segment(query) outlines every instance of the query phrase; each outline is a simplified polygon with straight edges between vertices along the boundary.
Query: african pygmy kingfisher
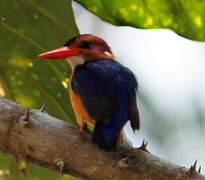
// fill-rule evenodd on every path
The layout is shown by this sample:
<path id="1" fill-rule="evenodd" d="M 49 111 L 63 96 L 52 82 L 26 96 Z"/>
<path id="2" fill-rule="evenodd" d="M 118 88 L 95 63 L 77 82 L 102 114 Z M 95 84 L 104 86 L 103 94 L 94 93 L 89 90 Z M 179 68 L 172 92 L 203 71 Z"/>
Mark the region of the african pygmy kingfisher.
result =
<path id="1" fill-rule="evenodd" d="M 89 34 L 83 34 L 68 40 L 64 45 L 65 46 L 38 55 L 39 58 L 58 59 L 66 59 L 70 65 L 72 70 L 70 89 L 70 94 L 71 102 L 79 127 L 83 130 L 86 124 L 89 123 L 95 125 L 92 135 L 92 141 L 102 148 L 108 151 L 115 149 L 122 129 L 129 119 L 133 130 L 139 129 L 139 114 L 136 100 L 136 96 L 138 84 L 134 75 L 130 70 L 113 59 L 115 59 L 110 48 L 106 42 L 100 38 Z"/>

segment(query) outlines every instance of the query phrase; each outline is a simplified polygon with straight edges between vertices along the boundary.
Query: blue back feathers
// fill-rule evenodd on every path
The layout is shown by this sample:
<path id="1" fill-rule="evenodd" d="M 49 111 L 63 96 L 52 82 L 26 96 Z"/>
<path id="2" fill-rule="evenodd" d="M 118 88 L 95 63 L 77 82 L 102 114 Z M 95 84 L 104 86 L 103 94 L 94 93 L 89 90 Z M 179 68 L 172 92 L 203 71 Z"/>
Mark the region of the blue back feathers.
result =
<path id="1" fill-rule="evenodd" d="M 89 61 L 82 65 L 76 66 L 71 83 L 71 86 L 75 93 L 79 95 L 86 110 L 90 117 L 96 120 L 96 125 L 93 134 L 92 138 L 93 142 L 97 143 L 99 147 L 107 150 L 111 150 L 115 149 L 117 143 L 117 139 L 123 127 L 128 120 L 130 119 L 133 130 L 139 129 L 139 115 L 136 100 L 137 82 L 132 72 L 127 68 L 123 66 L 116 61 L 106 59 L 102 60 Z"/>

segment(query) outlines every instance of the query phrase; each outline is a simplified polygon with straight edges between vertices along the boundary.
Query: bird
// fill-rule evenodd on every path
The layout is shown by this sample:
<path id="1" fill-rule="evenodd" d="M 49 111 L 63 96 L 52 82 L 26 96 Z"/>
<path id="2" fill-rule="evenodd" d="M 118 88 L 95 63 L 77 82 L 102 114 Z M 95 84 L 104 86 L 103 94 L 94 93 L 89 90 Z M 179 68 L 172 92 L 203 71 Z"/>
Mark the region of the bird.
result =
<path id="1" fill-rule="evenodd" d="M 121 132 L 125 124 L 129 121 L 134 132 L 140 128 L 140 123 L 139 112 L 137 103 L 138 83 L 134 73 L 129 69 L 118 62 L 112 52 L 110 47 L 102 38 L 89 34 L 81 34 L 68 40 L 62 47 L 45 52 L 38 55 L 38 58 L 55 59 L 65 59 L 70 65 L 72 71 L 71 76 L 69 93 L 70 93 L 71 104 L 73 108 L 79 128 L 83 131 L 87 124 L 93 124 L 94 128 L 91 139 L 93 143 L 97 144 L 98 147 L 107 151 L 114 151 L 122 136 Z"/>

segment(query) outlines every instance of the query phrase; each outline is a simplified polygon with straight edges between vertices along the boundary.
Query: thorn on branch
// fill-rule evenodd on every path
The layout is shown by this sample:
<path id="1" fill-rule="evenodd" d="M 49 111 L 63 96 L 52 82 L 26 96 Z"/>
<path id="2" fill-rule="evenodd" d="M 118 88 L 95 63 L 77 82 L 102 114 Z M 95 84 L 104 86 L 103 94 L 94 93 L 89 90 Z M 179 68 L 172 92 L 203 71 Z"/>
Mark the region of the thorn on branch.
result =
<path id="1" fill-rule="evenodd" d="M 198 173 L 201 173 L 201 165 L 198 170 Z"/>
<path id="2" fill-rule="evenodd" d="M 60 174 L 63 175 L 64 171 L 63 173 L 65 163 L 63 159 L 59 158 L 55 160 L 55 163 L 59 169 Z"/>
<path id="3" fill-rule="evenodd" d="M 21 118 L 20 120 L 20 124 L 24 127 L 28 127 L 30 120 L 30 108 L 28 108 L 25 114 L 25 117 Z"/>
<path id="4" fill-rule="evenodd" d="M 128 157 L 127 157 L 120 159 L 118 163 L 118 166 L 121 168 L 128 168 L 129 166 L 126 161 L 128 160 Z"/>
<path id="5" fill-rule="evenodd" d="M 25 121 L 29 122 L 29 117 L 30 119 L 29 115 L 30 117 L 30 108 L 28 108 L 26 114 Z"/>
<path id="6" fill-rule="evenodd" d="M 144 151 L 149 152 L 147 149 L 148 142 L 145 142 L 145 140 L 143 140 L 142 145 L 137 149 L 140 149 Z"/>
<path id="7" fill-rule="evenodd" d="M 43 104 L 39 110 L 41 112 L 45 112 L 46 107 L 46 103 L 43 103 Z"/>
<path id="8" fill-rule="evenodd" d="M 134 163 L 135 159 L 134 161 L 135 156 L 128 156 L 130 157 L 125 157 L 119 160 L 118 165 L 120 168 L 124 168 L 133 167 L 135 165 L 135 161 Z"/>
<path id="9" fill-rule="evenodd" d="M 197 159 L 192 166 L 191 164 L 190 170 L 189 168 L 189 172 L 192 176 L 196 171 Z M 201 171 L 201 170 L 200 169 L 200 171 Z"/>

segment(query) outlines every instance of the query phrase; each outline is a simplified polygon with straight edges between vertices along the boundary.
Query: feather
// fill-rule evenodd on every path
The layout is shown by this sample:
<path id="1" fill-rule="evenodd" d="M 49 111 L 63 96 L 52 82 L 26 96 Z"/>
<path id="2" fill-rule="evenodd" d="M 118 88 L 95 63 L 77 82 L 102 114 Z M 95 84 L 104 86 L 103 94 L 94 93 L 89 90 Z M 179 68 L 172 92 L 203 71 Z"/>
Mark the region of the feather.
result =
<path id="1" fill-rule="evenodd" d="M 74 71 L 71 83 L 71 87 L 76 94 L 79 95 L 85 108 L 85 109 L 90 117 L 96 120 L 96 125 L 93 134 L 93 142 L 97 143 L 99 147 L 103 148 L 107 150 L 111 150 L 115 148 L 117 143 L 117 139 L 120 132 L 127 121 L 130 119 L 133 130 L 139 129 L 139 115 L 137 107 L 136 98 L 136 93 L 138 85 L 135 77 L 131 71 L 127 68 L 123 66 L 116 61 L 105 59 L 101 60 L 89 61 L 82 65 L 77 66 Z"/>

